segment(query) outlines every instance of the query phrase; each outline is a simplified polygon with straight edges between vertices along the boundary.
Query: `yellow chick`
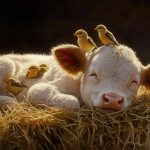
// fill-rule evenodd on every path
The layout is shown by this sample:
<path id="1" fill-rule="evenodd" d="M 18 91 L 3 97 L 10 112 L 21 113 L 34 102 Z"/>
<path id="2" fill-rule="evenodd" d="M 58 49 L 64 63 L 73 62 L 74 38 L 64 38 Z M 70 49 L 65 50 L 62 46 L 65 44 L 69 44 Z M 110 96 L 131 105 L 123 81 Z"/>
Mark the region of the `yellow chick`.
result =
<path id="1" fill-rule="evenodd" d="M 48 70 L 48 66 L 45 64 L 41 64 L 39 67 L 35 65 L 33 65 L 28 68 L 28 72 L 27 73 L 26 78 L 30 79 L 37 78 L 41 78 L 39 77 L 43 76 L 44 73 Z"/>
<path id="2" fill-rule="evenodd" d="M 44 64 L 42 64 L 38 67 L 44 67 L 48 69 L 48 65 Z"/>
<path id="3" fill-rule="evenodd" d="M 18 79 L 14 78 L 9 78 L 6 82 L 6 90 L 12 94 L 14 94 L 15 95 L 21 93 L 19 92 L 23 92 L 21 91 L 26 87 L 28 86 L 23 85 Z"/>
<path id="4" fill-rule="evenodd" d="M 96 48 L 97 48 L 96 44 L 95 43 L 92 39 L 93 38 L 89 37 L 86 31 L 82 29 L 77 30 L 74 34 L 74 37 L 75 35 L 78 39 L 77 42 L 80 48 L 84 50 L 86 53 L 90 53 L 92 51 Z"/>
<path id="5" fill-rule="evenodd" d="M 39 74 L 38 72 L 38 77 L 42 77 L 43 75 L 48 69 L 47 67 L 40 67 Z M 40 64 L 40 66 L 41 66 L 41 65 Z"/>
<path id="6" fill-rule="evenodd" d="M 34 65 L 33 65 L 29 67 L 28 70 L 26 77 L 27 78 L 29 79 L 38 78 L 40 68 L 38 66 Z"/>
<path id="7" fill-rule="evenodd" d="M 94 29 L 98 31 L 98 35 L 103 44 L 110 45 L 108 44 L 113 44 L 118 45 L 118 42 L 112 33 L 109 31 L 107 29 L 104 25 L 100 24 L 101 25 L 96 25 L 98 26 Z"/>

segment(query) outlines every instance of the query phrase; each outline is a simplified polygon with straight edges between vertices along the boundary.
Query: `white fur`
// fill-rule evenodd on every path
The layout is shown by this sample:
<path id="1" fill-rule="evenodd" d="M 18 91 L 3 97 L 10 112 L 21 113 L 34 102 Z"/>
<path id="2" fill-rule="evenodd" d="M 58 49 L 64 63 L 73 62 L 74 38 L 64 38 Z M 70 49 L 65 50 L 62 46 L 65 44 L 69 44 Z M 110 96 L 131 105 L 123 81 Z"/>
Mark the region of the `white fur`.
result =
<path id="1" fill-rule="evenodd" d="M 123 107 L 124 108 L 131 104 L 132 101 L 136 95 L 139 86 L 130 82 L 133 80 L 140 80 L 141 76 L 141 64 L 134 53 L 131 49 L 125 46 L 120 45 L 116 47 L 106 46 L 99 48 L 89 57 L 85 74 L 81 77 L 73 78 L 67 75 L 59 66 L 53 56 L 45 55 L 32 54 L 24 55 L 18 55 L 13 54 L 1 56 L 0 61 L 0 80 L 1 96 L 5 90 L 4 82 L 5 84 L 4 76 L 6 77 L 15 76 L 21 80 L 24 84 L 29 85 L 23 92 L 16 96 L 18 101 L 27 100 L 34 105 L 39 105 L 43 104 L 51 106 L 52 105 L 67 107 L 71 108 L 75 108 L 79 107 L 83 100 L 84 104 L 95 106 L 99 106 L 101 102 L 101 97 L 102 93 L 109 92 L 113 92 L 117 93 L 125 98 L 125 101 Z M 44 63 L 48 65 L 49 69 L 42 78 L 36 79 L 25 79 L 28 67 L 32 65 L 39 65 Z M 94 73 L 97 73 L 97 77 L 90 75 Z M 58 47 L 61 48 L 61 46 Z"/>
<path id="2" fill-rule="evenodd" d="M 65 74 L 63 70 L 58 66 L 53 56 L 45 55 L 27 54 L 29 55 L 19 55 L 12 54 L 8 55 L 5 55 L 0 58 L 0 73 L 1 71 L 0 77 L 1 85 L 5 85 L 5 82 L 4 77 L 10 78 L 11 76 L 19 78 L 24 84 L 29 86 L 25 89 L 19 94 L 16 97 L 18 101 L 27 100 L 32 104 L 35 105 L 43 104 L 51 106 L 52 105 L 67 107 L 73 108 L 75 107 L 79 107 L 79 101 L 77 100 L 81 99 L 79 90 L 80 88 L 80 80 L 76 79 L 74 79 Z M 29 67 L 29 66 L 34 65 L 39 65 L 42 64 L 47 64 L 49 68 L 48 72 L 45 73 L 42 78 L 32 79 L 26 79 L 26 74 Z M 7 94 L 2 91 L 6 91 L 4 86 L 0 86 L 2 90 L 1 91 L 1 95 L 5 95 Z M 11 98 L 7 92 L 8 100 Z M 1 101 L 1 96 L 0 99 Z"/>

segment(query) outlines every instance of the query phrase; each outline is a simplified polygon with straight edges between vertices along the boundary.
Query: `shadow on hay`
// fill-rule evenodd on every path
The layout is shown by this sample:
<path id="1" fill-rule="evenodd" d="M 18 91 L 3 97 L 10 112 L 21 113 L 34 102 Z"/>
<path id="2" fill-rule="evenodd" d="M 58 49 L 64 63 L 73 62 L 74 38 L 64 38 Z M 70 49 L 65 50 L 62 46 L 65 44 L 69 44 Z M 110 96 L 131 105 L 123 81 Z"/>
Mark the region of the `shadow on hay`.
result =
<path id="1" fill-rule="evenodd" d="M 57 150 L 64 150 L 62 149 L 71 150 L 109 150 L 107 149 L 116 150 L 120 150 L 124 149 L 129 150 L 150 149 L 149 145 L 150 135 L 150 107 L 149 94 L 144 93 L 139 97 L 139 101 L 136 101 L 132 106 L 125 110 L 118 112 L 108 113 L 102 112 L 97 108 L 93 108 L 85 106 L 79 110 L 75 110 L 52 107 L 44 109 L 36 108 L 26 103 L 22 103 L 16 104 L 11 108 L 1 111 L 0 122 L 0 149 L 23 150 L 29 149 L 32 150 L 44 150 L 48 149 Z"/>

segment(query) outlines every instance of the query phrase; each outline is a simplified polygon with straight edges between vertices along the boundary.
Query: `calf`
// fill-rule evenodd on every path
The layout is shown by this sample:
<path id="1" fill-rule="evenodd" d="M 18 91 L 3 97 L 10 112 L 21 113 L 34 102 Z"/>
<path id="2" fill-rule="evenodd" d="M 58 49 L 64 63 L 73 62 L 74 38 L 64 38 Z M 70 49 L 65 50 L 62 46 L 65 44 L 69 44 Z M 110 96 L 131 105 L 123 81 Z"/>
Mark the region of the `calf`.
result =
<path id="1" fill-rule="evenodd" d="M 126 46 L 121 45 L 117 46 L 103 46 L 94 51 L 88 58 L 85 58 L 80 49 L 74 46 L 66 47 L 57 47 L 53 49 L 53 53 L 57 61 L 64 70 L 70 75 L 75 77 L 79 76 L 79 73 L 82 73 L 81 80 L 80 88 L 80 92 L 83 102 L 87 105 L 95 106 L 101 109 L 109 110 L 110 109 L 116 110 L 120 110 L 125 108 L 129 106 L 135 99 L 140 85 L 143 85 L 148 88 L 150 87 L 150 66 L 144 67 L 138 59 L 135 54 L 133 50 Z"/>
<path id="2" fill-rule="evenodd" d="M 3 67 L 0 67 L 0 83 L 1 93 L 5 88 L 5 80 L 10 76 L 16 76 L 25 83 L 29 82 L 25 77 L 27 69 L 29 66 L 34 64 L 38 65 L 43 63 L 48 65 L 49 69 L 43 76 L 43 77 L 37 80 L 30 80 L 30 85 L 23 92 L 16 96 L 19 101 L 23 100 L 24 96 L 32 105 L 42 105 L 44 104 L 50 106 L 54 105 L 59 106 L 73 108 L 78 108 L 83 102 L 87 105 L 98 107 L 101 109 L 108 110 L 112 109 L 115 110 L 120 110 L 125 108 L 129 106 L 135 98 L 137 94 L 138 89 L 140 85 L 145 85 L 148 89 L 150 86 L 150 66 L 144 67 L 140 62 L 136 56 L 132 49 L 122 45 L 116 46 L 103 46 L 97 49 L 92 53 L 86 57 L 83 52 L 80 48 L 74 45 L 68 44 L 64 44 L 56 47 L 52 49 L 53 56 L 43 55 L 5 55 L 0 58 L 0 65 Z"/>

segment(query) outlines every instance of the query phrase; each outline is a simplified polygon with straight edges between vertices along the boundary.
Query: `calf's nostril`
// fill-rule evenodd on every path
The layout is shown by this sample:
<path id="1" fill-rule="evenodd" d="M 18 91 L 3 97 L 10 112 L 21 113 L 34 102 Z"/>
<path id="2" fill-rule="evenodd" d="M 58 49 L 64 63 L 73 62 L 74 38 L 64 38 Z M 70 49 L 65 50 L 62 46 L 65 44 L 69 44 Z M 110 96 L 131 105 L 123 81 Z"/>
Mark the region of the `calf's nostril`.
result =
<path id="1" fill-rule="evenodd" d="M 123 104 L 123 99 L 122 97 L 119 101 L 118 99 L 118 104 L 121 105 Z"/>
<path id="2" fill-rule="evenodd" d="M 109 100 L 105 94 L 103 95 L 103 99 L 105 103 L 109 103 Z"/>
<path id="3" fill-rule="evenodd" d="M 110 101 L 106 98 L 104 98 L 104 102 L 107 103 Z"/>
<path id="4" fill-rule="evenodd" d="M 120 106 L 123 102 L 123 100 L 119 100 L 118 103 Z"/>

